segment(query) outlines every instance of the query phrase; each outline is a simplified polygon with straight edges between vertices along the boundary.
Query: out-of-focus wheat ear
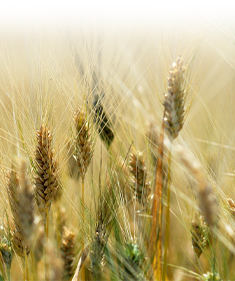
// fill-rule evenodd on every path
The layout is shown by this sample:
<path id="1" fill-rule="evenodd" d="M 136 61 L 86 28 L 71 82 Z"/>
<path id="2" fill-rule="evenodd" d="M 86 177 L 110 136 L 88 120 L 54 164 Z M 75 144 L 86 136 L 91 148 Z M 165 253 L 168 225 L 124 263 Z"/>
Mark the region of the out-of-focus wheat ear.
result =
<path id="1" fill-rule="evenodd" d="M 95 233 L 96 234 L 92 237 L 92 241 L 90 245 L 90 251 L 91 267 L 92 273 L 94 280 L 101 280 L 104 263 L 104 253 L 106 244 L 108 239 L 109 233 L 106 232 L 106 228 L 104 224 L 100 221 L 99 221 L 96 228 Z"/>
<path id="2" fill-rule="evenodd" d="M 192 244 L 194 252 L 198 259 L 200 257 L 202 253 L 204 248 L 208 245 L 209 239 L 209 228 L 205 221 L 204 220 L 203 216 L 200 216 L 196 215 L 194 220 L 192 221 L 191 226 L 191 230 Z"/>
<path id="3" fill-rule="evenodd" d="M 227 198 L 227 207 L 232 215 L 235 217 L 235 203 L 233 199 L 229 198 Z"/>
<path id="4" fill-rule="evenodd" d="M 145 165 L 144 155 L 140 151 L 136 150 L 133 149 L 132 153 L 130 154 L 129 163 L 130 171 L 132 175 L 132 179 L 131 180 L 132 186 L 135 196 L 139 203 L 146 207 L 147 204 L 147 199 L 151 192 L 150 183 L 147 179 L 147 169 Z"/>
<path id="5" fill-rule="evenodd" d="M 102 104 L 101 97 L 96 93 L 98 92 L 94 92 L 93 97 L 93 103 L 94 117 L 94 121 L 98 129 L 98 130 L 100 137 L 108 147 L 110 146 L 114 139 L 114 135 L 112 123 L 111 123 L 109 118 L 108 117 L 107 113 L 106 113 Z"/>
<path id="6" fill-rule="evenodd" d="M 33 190 L 31 184 L 28 179 L 26 173 L 26 162 L 22 161 L 21 167 L 20 184 L 21 188 L 19 192 L 19 204 L 18 209 L 19 215 L 19 219 L 21 226 L 21 232 L 24 239 L 26 241 L 30 244 L 31 244 L 32 233 L 33 233 L 35 226 L 34 219 L 35 221 L 35 212 L 34 197 Z"/>
<path id="7" fill-rule="evenodd" d="M 8 275 L 8 280 L 10 280 L 10 273 L 12 258 L 12 251 L 11 242 L 9 241 L 5 238 L 4 237 L 1 241 L 0 246 L 0 251 L 2 255 L 3 260 L 6 266 L 6 270 Z"/>
<path id="8" fill-rule="evenodd" d="M 46 257 L 47 255 L 46 263 L 48 263 L 46 267 L 48 268 L 48 280 L 53 281 L 63 280 L 62 279 L 63 275 L 63 261 L 58 254 L 57 255 L 55 244 L 54 246 L 51 242 L 47 244 L 46 251 Z M 39 276 L 39 280 L 46 280 L 42 277 L 44 276 Z"/>
<path id="9" fill-rule="evenodd" d="M 12 234 L 12 237 L 14 249 L 17 254 L 23 258 L 25 257 L 25 250 L 27 255 L 28 253 L 29 255 L 30 249 L 28 242 L 24 238 L 21 222 L 19 211 L 19 188 L 20 190 L 19 182 L 19 178 L 17 173 L 12 169 L 12 170 L 8 176 L 7 190 L 8 194 L 9 201 L 14 221 L 14 230 Z"/>
<path id="10" fill-rule="evenodd" d="M 64 232 L 62 238 L 60 249 L 61 256 L 63 261 L 64 261 L 64 265 L 63 280 L 71 280 L 73 276 L 75 271 L 74 262 L 76 254 L 75 253 L 75 233 L 70 231 L 66 228 L 65 227 Z"/>
<path id="11" fill-rule="evenodd" d="M 213 225 L 217 216 L 218 210 L 218 206 L 215 195 L 213 189 L 204 172 L 203 168 L 200 164 L 198 160 L 195 158 L 191 152 L 185 148 L 179 146 L 176 151 L 179 156 L 181 162 L 187 170 L 189 175 L 193 177 L 197 181 L 196 187 L 196 191 L 198 202 L 198 206 L 207 223 L 209 226 Z"/>
<path id="12" fill-rule="evenodd" d="M 178 57 L 176 61 L 172 65 L 170 69 L 169 74 L 167 81 L 168 86 L 167 89 L 167 93 L 164 98 L 165 116 L 164 120 L 165 124 L 165 130 L 170 140 L 173 141 L 178 135 L 183 126 L 185 109 L 185 91 L 183 88 L 183 76 L 185 69 L 183 66 L 183 62 L 181 58 L 182 57 Z"/>
<path id="13" fill-rule="evenodd" d="M 23 239 L 23 237 L 16 227 L 12 234 L 12 239 L 14 247 L 15 252 L 20 256 L 20 257 L 25 258 L 25 251 L 27 255 L 29 254 L 30 250 L 29 244 Z"/>
<path id="14" fill-rule="evenodd" d="M 61 244 L 61 240 L 63 236 L 67 219 L 66 215 L 66 211 L 64 207 L 59 207 L 59 205 L 57 209 L 56 226 L 56 233 L 58 244 L 59 245 Z"/>
<path id="15" fill-rule="evenodd" d="M 93 143 L 91 139 L 89 124 L 88 123 L 85 112 L 79 107 L 76 112 L 75 114 L 74 121 L 76 130 L 75 147 L 75 158 L 83 181 L 92 157 L 93 149 Z"/>
<path id="16" fill-rule="evenodd" d="M 74 178 L 78 180 L 80 176 L 79 168 L 78 167 L 77 162 L 74 156 L 75 154 L 75 149 L 72 140 L 69 140 L 66 147 L 67 149 L 67 153 L 68 157 L 67 164 L 69 176 Z"/>
<path id="17" fill-rule="evenodd" d="M 34 259 L 37 267 L 38 262 L 42 259 L 44 251 L 45 239 L 45 233 L 43 225 L 42 227 L 41 225 L 38 229 L 36 238 L 33 244 L 33 251 Z"/>
<path id="18" fill-rule="evenodd" d="M 7 190 L 8 198 L 12 213 L 14 221 L 16 220 L 18 216 L 18 212 L 19 194 L 18 196 L 19 188 L 19 177 L 15 170 L 14 172 L 14 167 L 12 167 L 12 169 L 10 173 L 8 174 L 7 179 Z M 18 223 L 19 225 L 19 222 Z"/>
<path id="19" fill-rule="evenodd" d="M 58 175 L 57 164 L 54 158 L 54 152 L 52 148 L 52 136 L 48 128 L 43 124 L 42 124 L 39 131 L 37 131 L 37 143 L 35 157 L 36 174 L 35 179 L 35 184 L 36 200 L 38 207 L 40 213 L 42 217 L 45 225 L 46 223 L 47 212 L 49 212 L 50 206 L 52 202 L 53 197 L 57 191 L 58 185 Z"/>
<path id="20" fill-rule="evenodd" d="M 131 242 L 127 242 L 125 246 L 125 250 L 123 264 L 124 267 L 123 280 L 136 280 L 138 281 L 145 280 L 144 275 L 142 269 L 144 260 L 144 256 L 140 249 L 138 244 L 136 243 Z"/>

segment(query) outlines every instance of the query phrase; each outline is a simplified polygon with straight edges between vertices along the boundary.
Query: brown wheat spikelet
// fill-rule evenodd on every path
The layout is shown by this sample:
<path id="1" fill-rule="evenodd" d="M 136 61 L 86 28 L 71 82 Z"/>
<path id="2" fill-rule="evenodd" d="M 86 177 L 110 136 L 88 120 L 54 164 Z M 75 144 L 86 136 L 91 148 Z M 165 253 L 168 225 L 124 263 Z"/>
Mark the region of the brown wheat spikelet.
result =
<path id="1" fill-rule="evenodd" d="M 90 136 L 89 127 L 88 123 L 86 119 L 85 112 L 79 107 L 76 112 L 75 115 L 74 119 L 76 131 L 75 147 L 76 153 L 75 157 L 77 162 L 78 167 L 83 181 L 92 157 L 92 149 L 93 143 Z"/>
<path id="2" fill-rule="evenodd" d="M 42 124 L 39 131 L 37 131 L 37 143 L 35 157 L 36 170 L 35 183 L 36 200 L 38 207 L 40 213 L 43 219 L 44 223 L 46 223 L 46 217 L 51 205 L 53 197 L 57 191 L 58 185 L 58 176 L 57 165 L 54 159 L 54 152 L 51 145 L 52 136 L 48 128 L 43 124 Z"/>
<path id="3" fill-rule="evenodd" d="M 151 190 L 149 181 L 147 181 L 147 169 L 145 165 L 144 156 L 142 152 L 135 150 L 137 151 L 133 151 L 130 155 L 129 165 L 132 176 L 131 183 L 132 181 L 132 187 L 135 193 L 135 195 L 139 203 L 144 205 L 145 206 L 147 202 L 147 198 L 150 194 Z"/>
<path id="4" fill-rule="evenodd" d="M 176 61 L 172 65 L 169 72 L 169 76 L 167 80 L 168 87 L 167 88 L 167 94 L 165 94 L 165 99 L 164 103 L 165 111 L 164 126 L 170 140 L 173 141 L 178 135 L 183 126 L 185 108 L 184 110 L 185 96 L 185 91 L 183 88 L 183 74 L 185 70 L 182 64 L 183 64 L 181 57 L 178 57 Z"/>
<path id="5" fill-rule="evenodd" d="M 63 234 L 60 249 L 61 256 L 64 262 L 64 267 L 63 280 L 71 280 L 71 279 L 74 274 L 75 268 L 74 269 L 75 250 L 75 233 L 70 231 L 66 228 L 65 227 Z"/>

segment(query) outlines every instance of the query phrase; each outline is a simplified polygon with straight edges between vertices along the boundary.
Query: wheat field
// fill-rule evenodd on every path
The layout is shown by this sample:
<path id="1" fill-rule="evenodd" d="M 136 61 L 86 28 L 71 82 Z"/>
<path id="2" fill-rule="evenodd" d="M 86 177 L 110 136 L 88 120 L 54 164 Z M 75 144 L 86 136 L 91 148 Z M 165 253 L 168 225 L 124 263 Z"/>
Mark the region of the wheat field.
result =
<path id="1" fill-rule="evenodd" d="M 204 280 L 235 280 L 235 271 L 233 267 L 235 251 L 235 215 L 234 170 L 235 132 L 233 128 L 235 76 L 235 45 L 234 24 L 220 19 L 204 20 L 198 17 L 191 22 L 188 18 L 183 21 L 160 19 L 145 26 L 139 19 L 138 24 L 125 26 L 77 24 L 18 28 L 14 27 L 0 28 L 0 166 L 1 170 L 0 231 L 0 280 Z"/>

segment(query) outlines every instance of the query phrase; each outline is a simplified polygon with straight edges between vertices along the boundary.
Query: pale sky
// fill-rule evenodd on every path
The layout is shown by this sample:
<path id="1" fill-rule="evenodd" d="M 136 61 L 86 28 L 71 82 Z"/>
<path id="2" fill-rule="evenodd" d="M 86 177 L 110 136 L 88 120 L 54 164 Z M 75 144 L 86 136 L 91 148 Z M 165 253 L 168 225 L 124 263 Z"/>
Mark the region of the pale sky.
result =
<path id="1" fill-rule="evenodd" d="M 83 22 L 95 22 L 100 21 L 111 24 L 121 24 L 148 23 L 155 20 L 172 21 L 191 21 L 195 18 L 200 18 L 210 20 L 218 19 L 220 20 L 229 20 L 233 21 L 235 9 L 234 1 L 178 1 L 180 0 L 170 1 L 159 0 L 153 1 L 111 1 L 93 1 L 89 0 L 83 1 L 34 1 L 16 1 L 1 1 L 0 8 L 0 25 L 20 25 L 33 23 L 48 24 L 74 21 Z"/>

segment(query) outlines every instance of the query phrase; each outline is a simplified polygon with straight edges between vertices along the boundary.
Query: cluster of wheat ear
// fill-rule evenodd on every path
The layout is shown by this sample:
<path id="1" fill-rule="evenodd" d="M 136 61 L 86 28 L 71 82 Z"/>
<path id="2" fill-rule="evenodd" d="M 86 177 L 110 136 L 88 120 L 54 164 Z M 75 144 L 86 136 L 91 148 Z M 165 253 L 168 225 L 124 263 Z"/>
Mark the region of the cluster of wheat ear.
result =
<path id="1" fill-rule="evenodd" d="M 162 123 L 157 124 L 157 118 L 150 121 L 150 126 L 143 132 L 145 151 L 138 147 L 139 142 L 127 136 L 127 130 L 120 136 L 118 127 L 110 116 L 103 100 L 102 92 L 95 86 L 90 88 L 83 72 L 84 86 L 87 91 L 92 91 L 93 100 L 90 104 L 88 99 L 76 107 L 75 114 L 70 116 L 69 129 L 72 133 L 65 141 L 58 134 L 54 143 L 54 136 L 58 131 L 57 127 L 53 130 L 53 122 L 45 118 L 32 135 L 34 145 L 33 154 L 29 152 L 22 136 L 23 150 L 29 159 L 18 165 L 16 161 L 6 176 L 5 187 L 10 208 L 6 208 L 7 212 L 4 234 L 0 244 L 0 265 L 1 275 L 4 280 L 13 280 L 12 258 L 16 253 L 21 259 L 24 280 L 149 280 L 171 280 L 175 279 L 173 263 L 175 255 L 174 250 L 175 237 L 174 218 L 182 211 L 177 209 L 184 197 L 180 198 L 175 191 L 174 174 L 176 170 L 175 161 L 186 175 L 184 183 L 192 187 L 192 204 L 187 205 L 188 217 L 180 222 L 185 229 L 187 242 L 191 246 L 187 254 L 192 265 L 185 269 L 183 281 L 188 277 L 200 280 L 220 280 L 219 269 L 216 259 L 216 236 L 220 234 L 219 223 L 218 201 L 213 182 L 204 171 L 199 161 L 184 143 L 177 139 L 185 122 L 187 88 L 185 81 L 186 69 L 180 56 L 172 64 L 166 79 L 167 87 L 162 107 Z M 202 258 L 207 258 L 212 265 L 209 273 L 205 272 L 200 262 Z M 227 209 L 234 216 L 235 203 L 230 199 L 226 199 Z M 61 145 L 66 152 L 64 156 L 58 157 L 57 147 Z M 73 183 L 77 188 L 71 197 Z M 171 198 L 172 190 L 176 194 Z M 93 84 L 98 82 L 96 77 Z"/>

